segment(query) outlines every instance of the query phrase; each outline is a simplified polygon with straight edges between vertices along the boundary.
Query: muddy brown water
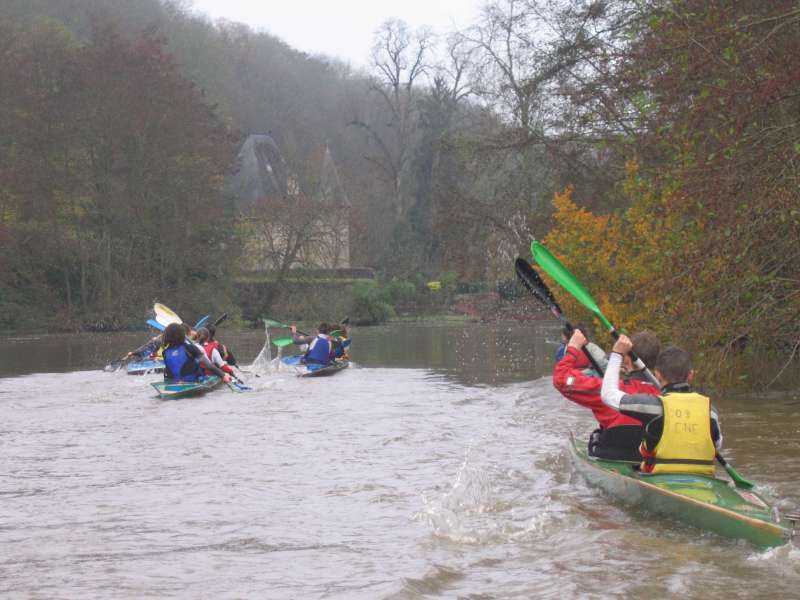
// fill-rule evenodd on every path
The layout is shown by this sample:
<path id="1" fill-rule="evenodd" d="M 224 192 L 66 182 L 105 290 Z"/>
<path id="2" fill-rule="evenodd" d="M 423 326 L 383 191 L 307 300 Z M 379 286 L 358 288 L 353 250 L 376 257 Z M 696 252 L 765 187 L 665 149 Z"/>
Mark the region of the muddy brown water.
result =
<path id="1" fill-rule="evenodd" d="M 102 371 L 103 364 L 142 342 L 142 334 L 7 337 L 2 340 L 0 411 L 0 596 L 18 598 L 343 598 L 348 599 L 477 598 L 799 598 L 800 553 L 794 544 L 764 551 L 625 508 L 585 483 L 568 465 L 565 442 L 570 431 L 583 436 L 593 428 L 591 414 L 559 397 L 548 380 L 559 331 L 548 324 L 503 324 L 398 325 L 353 329 L 353 368 L 329 379 L 302 379 L 263 360 L 249 367 L 264 344 L 263 331 L 223 334 L 247 368 L 252 392 L 238 394 L 222 389 L 192 400 L 159 402 L 148 384 L 159 376 L 136 377 Z M 714 398 L 722 416 L 727 457 L 785 510 L 797 511 L 800 494 L 800 404 L 782 395 Z"/>

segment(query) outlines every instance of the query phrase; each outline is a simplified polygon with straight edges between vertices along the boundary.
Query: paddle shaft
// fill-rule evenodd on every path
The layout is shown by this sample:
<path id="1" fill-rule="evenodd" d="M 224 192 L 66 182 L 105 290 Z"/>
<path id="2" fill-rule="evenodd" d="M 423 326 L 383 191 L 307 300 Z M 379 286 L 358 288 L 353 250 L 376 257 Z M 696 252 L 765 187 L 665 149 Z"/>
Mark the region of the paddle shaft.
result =
<path id="1" fill-rule="evenodd" d="M 597 304 L 587 290 L 573 274 L 542 244 L 534 240 L 531 245 L 531 251 L 538 265 L 553 278 L 579 302 L 585 306 L 603 325 L 617 341 L 620 335 L 612 323 L 605 317 Z M 646 365 L 634 352 L 630 350 L 629 355 L 634 365 L 655 385 L 660 387 L 660 383 Z"/>
<path id="2" fill-rule="evenodd" d="M 272 324 L 272 326 L 284 328 L 288 329 L 291 327 L 281 322 L 270 319 L 263 319 L 268 325 Z M 347 325 L 350 320 L 349 315 L 340 321 L 340 325 Z M 296 333 L 305 336 L 311 335 L 307 333 L 296 328 Z"/>
<path id="3" fill-rule="evenodd" d="M 545 305 L 567 330 L 570 338 L 575 329 L 562 312 L 552 293 L 544 281 L 532 267 L 527 262 L 520 258 L 515 261 L 515 269 L 518 277 L 523 284 L 531 293 L 536 298 Z M 603 374 L 604 370 L 600 366 L 585 346 L 582 349 L 584 354 L 597 372 Z"/>

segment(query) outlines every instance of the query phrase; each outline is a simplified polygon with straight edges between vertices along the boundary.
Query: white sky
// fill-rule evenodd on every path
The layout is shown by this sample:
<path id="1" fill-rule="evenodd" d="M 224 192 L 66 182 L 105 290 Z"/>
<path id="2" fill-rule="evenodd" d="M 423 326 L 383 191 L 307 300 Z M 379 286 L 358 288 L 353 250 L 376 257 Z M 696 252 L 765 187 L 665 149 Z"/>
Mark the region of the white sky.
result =
<path id="1" fill-rule="evenodd" d="M 357 66 L 365 66 L 368 62 L 375 30 L 388 18 L 396 17 L 405 21 L 413 28 L 425 25 L 432 26 L 437 33 L 444 34 L 456 28 L 463 28 L 474 19 L 483 0 L 192 0 L 195 10 L 215 19 L 220 18 L 244 23 L 255 29 L 267 31 L 279 37 L 298 50 L 336 56 Z"/>

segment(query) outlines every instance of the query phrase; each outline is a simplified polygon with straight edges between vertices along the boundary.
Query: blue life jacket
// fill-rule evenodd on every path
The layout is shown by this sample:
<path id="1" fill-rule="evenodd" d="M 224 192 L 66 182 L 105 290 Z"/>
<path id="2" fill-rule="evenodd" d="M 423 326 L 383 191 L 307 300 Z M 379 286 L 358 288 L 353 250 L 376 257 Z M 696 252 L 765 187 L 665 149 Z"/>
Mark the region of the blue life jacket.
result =
<path id="1" fill-rule="evenodd" d="M 351 345 L 351 340 L 344 338 L 339 338 L 333 342 L 334 352 L 334 358 L 340 358 L 344 356 L 347 348 Z"/>
<path id="2" fill-rule="evenodd" d="M 189 353 L 185 345 L 168 347 L 164 352 L 164 357 L 165 369 L 164 373 L 165 379 L 180 381 L 193 382 L 198 380 L 202 373 L 196 361 Z"/>
<path id="3" fill-rule="evenodd" d="M 331 343 L 329 339 L 320 335 L 318 335 L 311 343 L 308 350 L 305 355 L 305 361 L 308 363 L 322 364 L 326 365 L 330 363 Z"/>

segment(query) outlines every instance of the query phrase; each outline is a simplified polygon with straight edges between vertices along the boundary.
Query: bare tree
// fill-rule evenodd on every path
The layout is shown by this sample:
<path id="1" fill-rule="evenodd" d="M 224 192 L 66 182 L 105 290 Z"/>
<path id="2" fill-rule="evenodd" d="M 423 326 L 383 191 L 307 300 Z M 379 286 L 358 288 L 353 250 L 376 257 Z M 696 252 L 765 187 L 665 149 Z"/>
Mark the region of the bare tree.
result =
<path id="1" fill-rule="evenodd" d="M 412 33 L 405 22 L 395 19 L 385 21 L 376 33 L 372 54 L 372 61 L 376 76 L 369 89 L 380 97 L 383 112 L 373 115 L 373 119 L 354 119 L 350 124 L 364 129 L 377 150 L 377 154 L 368 158 L 382 173 L 392 192 L 397 218 L 401 217 L 407 209 L 409 203 L 402 190 L 402 175 L 408 160 L 408 153 L 416 124 L 416 102 L 419 80 L 429 73 L 431 67 L 427 61 L 429 53 L 434 43 L 434 37 L 430 29 L 424 27 Z"/>

